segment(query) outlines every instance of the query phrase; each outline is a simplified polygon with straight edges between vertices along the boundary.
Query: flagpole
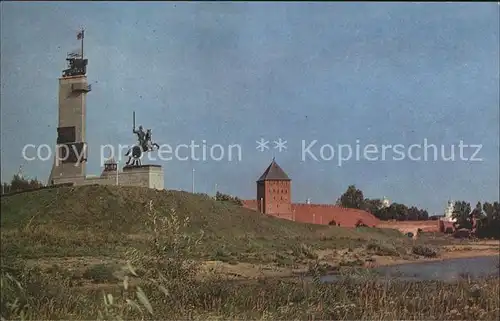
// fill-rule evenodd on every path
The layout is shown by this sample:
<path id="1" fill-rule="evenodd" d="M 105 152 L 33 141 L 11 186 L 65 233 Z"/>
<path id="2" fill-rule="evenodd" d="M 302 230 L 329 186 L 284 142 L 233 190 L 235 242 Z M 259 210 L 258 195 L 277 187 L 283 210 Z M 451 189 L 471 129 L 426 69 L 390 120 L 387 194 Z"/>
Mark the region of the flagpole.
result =
<path id="1" fill-rule="evenodd" d="M 119 167 L 119 161 L 117 161 L 116 164 L 116 186 L 120 185 L 119 184 L 119 171 L 118 173 Z"/>
<path id="2" fill-rule="evenodd" d="M 84 59 L 84 30 L 82 27 L 81 32 L 81 58 Z"/>

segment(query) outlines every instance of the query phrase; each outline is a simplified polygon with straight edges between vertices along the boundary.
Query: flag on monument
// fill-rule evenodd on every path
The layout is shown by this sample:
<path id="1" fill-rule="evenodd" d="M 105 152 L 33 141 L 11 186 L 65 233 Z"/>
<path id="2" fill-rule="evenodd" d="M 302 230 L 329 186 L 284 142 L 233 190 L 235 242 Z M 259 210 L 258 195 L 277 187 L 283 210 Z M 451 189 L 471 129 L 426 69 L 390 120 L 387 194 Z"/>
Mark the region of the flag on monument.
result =
<path id="1" fill-rule="evenodd" d="M 81 31 L 77 34 L 77 40 L 80 40 L 84 38 L 84 32 L 83 30 Z"/>

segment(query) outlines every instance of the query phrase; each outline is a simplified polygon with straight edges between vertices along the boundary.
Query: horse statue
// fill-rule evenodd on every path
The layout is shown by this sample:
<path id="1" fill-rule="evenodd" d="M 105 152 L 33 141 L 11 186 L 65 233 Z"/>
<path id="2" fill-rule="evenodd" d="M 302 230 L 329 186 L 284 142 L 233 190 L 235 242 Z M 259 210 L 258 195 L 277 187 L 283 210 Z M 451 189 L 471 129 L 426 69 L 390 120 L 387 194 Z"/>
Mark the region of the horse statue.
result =
<path id="1" fill-rule="evenodd" d="M 133 147 L 129 149 L 125 155 L 129 157 L 126 163 L 127 166 L 141 166 L 141 160 L 143 152 L 142 151 L 141 147 L 138 145 L 134 145 Z"/>
<path id="2" fill-rule="evenodd" d="M 152 141 L 152 133 L 151 129 L 147 129 L 146 135 L 145 137 L 147 148 L 148 148 L 147 151 L 154 151 L 159 149 L 160 147 L 157 143 Z M 156 150 L 155 148 L 156 146 Z"/>
<path id="3" fill-rule="evenodd" d="M 125 155 L 129 157 L 128 161 L 126 163 L 127 166 L 141 166 L 141 159 L 144 153 L 154 151 L 159 149 L 159 145 L 152 141 L 152 133 L 151 129 L 147 129 L 145 133 L 141 124 L 137 131 L 135 128 L 135 111 L 134 113 L 134 124 L 133 133 L 137 135 L 138 140 L 138 144 L 135 145 L 130 148 Z"/>

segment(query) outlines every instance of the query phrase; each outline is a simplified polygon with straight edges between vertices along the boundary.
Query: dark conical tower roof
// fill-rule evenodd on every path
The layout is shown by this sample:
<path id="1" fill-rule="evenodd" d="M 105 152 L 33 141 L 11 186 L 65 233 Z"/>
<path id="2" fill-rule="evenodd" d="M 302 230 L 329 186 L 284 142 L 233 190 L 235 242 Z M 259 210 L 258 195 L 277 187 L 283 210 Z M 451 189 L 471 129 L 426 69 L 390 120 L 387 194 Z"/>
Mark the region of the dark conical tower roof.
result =
<path id="1" fill-rule="evenodd" d="M 262 175 L 258 180 L 257 182 L 271 180 L 280 180 L 289 181 L 291 180 L 281 167 L 277 164 L 274 158 L 273 159 L 271 163 Z"/>

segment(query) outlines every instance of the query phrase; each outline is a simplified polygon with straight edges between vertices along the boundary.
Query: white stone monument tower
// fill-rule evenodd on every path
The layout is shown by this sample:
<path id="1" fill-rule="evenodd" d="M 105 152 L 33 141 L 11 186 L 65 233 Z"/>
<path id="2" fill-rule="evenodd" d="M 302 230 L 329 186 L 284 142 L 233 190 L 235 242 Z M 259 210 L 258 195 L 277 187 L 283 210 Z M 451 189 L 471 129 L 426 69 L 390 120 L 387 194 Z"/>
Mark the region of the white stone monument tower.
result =
<path id="1" fill-rule="evenodd" d="M 56 184 L 59 182 L 75 181 L 85 179 L 86 173 L 87 150 L 86 139 L 86 94 L 91 91 L 91 87 L 88 83 L 86 73 L 86 69 L 88 62 L 84 57 L 83 51 L 84 29 L 77 34 L 77 39 L 81 41 L 81 51 L 78 53 L 69 53 L 67 59 L 68 65 L 68 69 L 64 70 L 62 76 L 59 80 L 58 124 L 57 133 L 57 147 L 55 154 L 54 162 L 49 180 L 49 184 Z"/>

